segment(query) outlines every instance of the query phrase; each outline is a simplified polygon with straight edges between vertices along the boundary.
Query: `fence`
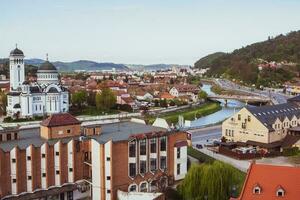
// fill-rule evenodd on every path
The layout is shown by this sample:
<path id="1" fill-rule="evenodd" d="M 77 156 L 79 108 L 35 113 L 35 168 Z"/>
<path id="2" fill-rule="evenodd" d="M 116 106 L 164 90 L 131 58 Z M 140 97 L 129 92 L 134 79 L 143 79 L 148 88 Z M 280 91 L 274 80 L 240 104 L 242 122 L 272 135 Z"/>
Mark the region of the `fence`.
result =
<path id="1" fill-rule="evenodd" d="M 261 158 L 262 156 L 261 154 L 257 153 L 248 153 L 242 154 L 244 153 L 238 153 L 231 150 L 225 147 L 220 146 L 219 149 L 219 153 L 224 155 L 230 157 L 240 160 L 247 160 L 257 158 Z"/>

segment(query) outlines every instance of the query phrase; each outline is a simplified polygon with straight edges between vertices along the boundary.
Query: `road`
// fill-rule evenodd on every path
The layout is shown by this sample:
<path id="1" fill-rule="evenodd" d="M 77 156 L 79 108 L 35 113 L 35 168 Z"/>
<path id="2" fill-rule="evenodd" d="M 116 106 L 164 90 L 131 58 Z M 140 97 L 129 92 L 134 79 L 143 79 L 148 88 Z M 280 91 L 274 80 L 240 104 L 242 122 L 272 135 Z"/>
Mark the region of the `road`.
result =
<path id="1" fill-rule="evenodd" d="M 192 143 L 193 145 L 200 144 L 205 144 L 210 143 L 215 139 L 220 139 L 221 135 L 221 125 L 217 125 L 215 126 L 209 127 L 192 130 L 188 131 L 192 136 Z"/>
<path id="2" fill-rule="evenodd" d="M 278 92 L 264 90 L 260 90 L 244 86 L 242 86 L 228 80 L 222 79 L 215 79 L 215 83 L 225 89 L 234 90 L 242 92 L 245 92 L 254 95 L 265 96 L 263 97 L 271 98 L 273 104 L 279 104 L 286 103 L 288 98 L 290 98 L 290 96 L 288 96 L 282 93 Z"/>

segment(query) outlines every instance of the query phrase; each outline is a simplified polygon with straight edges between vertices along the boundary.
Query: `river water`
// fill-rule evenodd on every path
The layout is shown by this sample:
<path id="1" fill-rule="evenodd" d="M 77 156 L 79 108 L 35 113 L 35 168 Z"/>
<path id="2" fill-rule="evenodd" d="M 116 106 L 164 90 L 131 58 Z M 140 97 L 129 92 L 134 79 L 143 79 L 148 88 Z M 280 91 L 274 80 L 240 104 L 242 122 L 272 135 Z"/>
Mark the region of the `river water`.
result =
<path id="1" fill-rule="evenodd" d="M 199 127 L 217 123 L 224 120 L 232 115 L 236 112 L 237 112 L 246 105 L 242 102 L 234 100 L 228 100 L 227 105 L 226 107 L 225 105 L 225 101 L 221 99 L 217 101 L 220 101 L 221 103 L 222 109 L 219 111 L 209 115 L 202 117 L 191 122 L 191 127 Z M 214 94 L 211 90 L 211 85 L 207 84 L 204 84 L 201 89 L 205 91 L 208 95 Z"/>

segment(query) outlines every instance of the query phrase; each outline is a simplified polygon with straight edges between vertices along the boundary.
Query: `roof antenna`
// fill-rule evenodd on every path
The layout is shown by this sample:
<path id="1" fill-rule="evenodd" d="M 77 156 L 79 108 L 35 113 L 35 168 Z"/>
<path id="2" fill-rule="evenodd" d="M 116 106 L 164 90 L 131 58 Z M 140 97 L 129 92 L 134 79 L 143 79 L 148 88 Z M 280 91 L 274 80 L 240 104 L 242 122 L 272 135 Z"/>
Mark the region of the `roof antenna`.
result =
<path id="1" fill-rule="evenodd" d="M 48 61 L 48 53 L 46 53 L 46 61 Z"/>

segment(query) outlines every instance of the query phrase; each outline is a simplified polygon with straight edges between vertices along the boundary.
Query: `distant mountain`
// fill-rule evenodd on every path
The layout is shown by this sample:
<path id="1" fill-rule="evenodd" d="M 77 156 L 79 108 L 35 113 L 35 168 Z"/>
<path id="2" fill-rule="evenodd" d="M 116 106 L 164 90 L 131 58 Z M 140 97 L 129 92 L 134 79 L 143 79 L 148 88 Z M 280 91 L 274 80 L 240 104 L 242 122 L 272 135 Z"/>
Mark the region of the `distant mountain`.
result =
<path id="1" fill-rule="evenodd" d="M 124 71 L 129 70 L 124 64 L 106 63 L 100 63 L 92 61 L 86 60 L 78 60 L 80 61 L 68 62 L 62 62 L 60 61 L 52 62 L 56 67 L 59 71 L 68 72 L 78 70 L 94 71 L 101 70 L 110 70 L 113 68 L 114 68 L 118 71 L 119 69 L 121 71 L 126 70 Z M 39 66 L 46 61 L 39 59 L 28 59 L 24 62 L 29 65 L 34 65 Z"/>
<path id="2" fill-rule="evenodd" d="M 275 86 L 279 83 L 283 83 L 297 78 L 300 71 L 300 31 L 294 31 L 284 35 L 282 34 L 275 37 L 269 37 L 266 41 L 255 43 L 239 49 L 234 50 L 232 53 L 222 54 L 217 53 L 201 59 L 195 63 L 195 67 L 199 68 L 206 67 L 211 67 L 207 75 L 217 76 L 221 75 L 228 78 L 240 79 L 247 83 L 252 84 L 267 86 Z M 273 60 L 281 67 L 271 68 L 264 68 L 261 70 L 258 69 L 258 65 L 272 62 Z"/>
<path id="3" fill-rule="evenodd" d="M 129 64 L 127 65 L 126 66 L 132 70 L 141 71 L 152 71 L 165 70 L 170 69 L 175 66 L 175 67 L 186 68 L 191 66 L 186 65 L 170 64 L 157 64 L 145 65 Z"/>
<path id="4" fill-rule="evenodd" d="M 126 64 L 104 63 L 99 63 L 94 61 L 84 60 L 78 60 L 80 61 L 68 62 L 62 62 L 60 61 L 52 62 L 60 72 L 71 72 L 77 70 L 95 71 L 106 70 L 110 70 L 114 68 L 118 71 L 128 71 L 132 70 L 143 71 L 153 71 L 170 69 L 174 66 L 179 67 L 189 67 L 188 65 L 166 64 L 158 64 L 146 65 Z M 25 59 L 25 64 L 39 67 L 41 64 L 45 62 L 45 60 L 34 58 L 32 59 Z M 3 64 L 8 62 L 8 58 L 6 58 L 1 59 L 0 57 L 0 64 L 3 63 Z"/>
<path id="5" fill-rule="evenodd" d="M 213 61 L 218 58 L 226 54 L 227 53 L 221 52 L 215 52 L 217 53 L 210 54 L 200 59 L 194 64 L 196 66 L 194 67 L 201 68 L 206 68 L 211 66 Z"/>

